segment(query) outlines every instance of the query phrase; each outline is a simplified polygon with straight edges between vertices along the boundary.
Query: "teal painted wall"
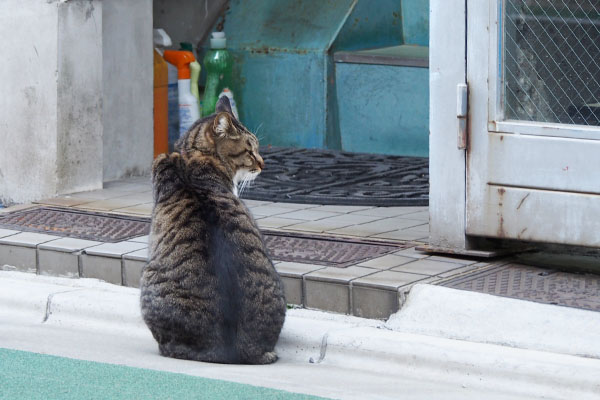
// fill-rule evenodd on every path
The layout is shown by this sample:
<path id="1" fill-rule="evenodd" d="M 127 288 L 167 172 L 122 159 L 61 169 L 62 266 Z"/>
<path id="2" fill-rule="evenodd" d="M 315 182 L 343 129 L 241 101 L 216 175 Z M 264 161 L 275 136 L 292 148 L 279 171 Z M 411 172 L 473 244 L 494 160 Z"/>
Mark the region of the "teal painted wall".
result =
<path id="1" fill-rule="evenodd" d="M 429 104 L 429 70 L 424 68 L 338 63 L 336 69 L 337 94 L 342 147 L 343 150 L 355 152 L 366 152 L 412 156 L 428 156 L 429 126 L 428 122 Z"/>
<path id="2" fill-rule="evenodd" d="M 404 44 L 411 44 L 423 46 L 429 46 L 429 0 L 401 0 L 402 20 L 402 27 Z"/>

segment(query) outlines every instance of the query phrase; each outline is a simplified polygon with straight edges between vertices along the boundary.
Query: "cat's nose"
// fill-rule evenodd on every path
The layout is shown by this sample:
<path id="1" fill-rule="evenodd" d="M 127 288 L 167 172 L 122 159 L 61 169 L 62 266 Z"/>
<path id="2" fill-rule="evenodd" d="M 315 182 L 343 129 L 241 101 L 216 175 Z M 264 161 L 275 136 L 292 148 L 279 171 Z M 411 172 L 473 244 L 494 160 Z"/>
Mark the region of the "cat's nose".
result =
<path id="1" fill-rule="evenodd" d="M 262 171 L 263 168 L 264 170 L 265 164 L 263 158 L 259 155 L 257 155 L 256 159 L 258 164 Z"/>

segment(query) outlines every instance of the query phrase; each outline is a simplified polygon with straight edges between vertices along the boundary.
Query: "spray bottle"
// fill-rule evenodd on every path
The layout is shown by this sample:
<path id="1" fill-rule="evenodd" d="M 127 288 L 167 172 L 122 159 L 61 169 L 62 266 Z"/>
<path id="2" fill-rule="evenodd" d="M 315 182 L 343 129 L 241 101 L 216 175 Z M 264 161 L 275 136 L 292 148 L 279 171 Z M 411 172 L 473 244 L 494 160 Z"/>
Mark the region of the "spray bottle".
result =
<path id="1" fill-rule="evenodd" d="M 178 73 L 179 128 L 178 138 L 182 136 L 200 116 L 197 99 L 191 94 L 191 73 L 189 64 L 195 60 L 193 53 L 187 51 L 165 50 L 164 55 L 165 60 L 177 67 Z"/>
<path id="2" fill-rule="evenodd" d="M 206 116 L 215 112 L 215 106 L 222 89 L 230 85 L 233 59 L 229 52 L 226 49 L 226 38 L 224 32 L 213 32 L 210 41 L 211 48 L 206 54 L 203 61 L 207 73 L 205 90 L 203 104 L 203 115 Z"/>
<path id="3" fill-rule="evenodd" d="M 190 89 L 192 94 L 197 100 L 199 108 L 199 114 L 202 115 L 202 106 L 200 97 L 198 84 L 201 71 L 201 65 L 195 60 L 189 64 L 190 68 Z M 193 47 L 191 43 L 187 42 L 180 42 L 180 50 L 188 51 L 193 53 Z"/>

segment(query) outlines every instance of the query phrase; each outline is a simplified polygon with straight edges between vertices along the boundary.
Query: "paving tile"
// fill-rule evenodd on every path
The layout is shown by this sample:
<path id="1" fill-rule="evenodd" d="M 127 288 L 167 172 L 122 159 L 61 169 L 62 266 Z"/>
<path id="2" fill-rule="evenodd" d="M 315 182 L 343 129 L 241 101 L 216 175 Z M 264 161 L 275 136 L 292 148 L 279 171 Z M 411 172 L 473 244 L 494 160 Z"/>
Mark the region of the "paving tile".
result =
<path id="1" fill-rule="evenodd" d="M 423 211 L 422 207 L 375 207 L 370 209 L 360 210 L 352 213 L 363 215 L 367 215 L 385 217 L 393 217 Z"/>
<path id="2" fill-rule="evenodd" d="M 118 208 L 110 211 L 114 213 L 121 213 L 139 215 L 145 216 L 149 216 L 152 214 L 153 204 L 151 203 L 145 203 L 123 208 Z"/>
<path id="3" fill-rule="evenodd" d="M 83 204 L 91 201 L 90 199 L 78 198 L 73 197 L 69 196 L 62 196 L 58 197 L 40 200 L 35 202 L 37 204 L 49 205 L 65 207 L 70 207 Z"/>
<path id="4" fill-rule="evenodd" d="M 385 290 L 362 287 L 352 287 L 352 314 L 358 317 L 376 319 L 386 319 L 392 314 L 398 311 L 399 307 L 398 292 L 395 290 Z"/>
<path id="5" fill-rule="evenodd" d="M 309 221 L 320 220 L 329 217 L 333 217 L 340 214 L 337 213 L 320 211 L 313 211 L 313 209 L 298 210 L 290 212 L 289 208 L 287 213 L 279 216 L 284 218 L 288 218 Z"/>
<path id="6" fill-rule="evenodd" d="M 16 234 L 21 233 L 21 231 L 5 229 L 0 229 L 0 238 L 5 238 L 3 237 L 11 236 Z"/>
<path id="7" fill-rule="evenodd" d="M 108 189 L 116 191 L 125 192 L 138 192 L 150 190 L 152 186 L 151 180 L 149 179 L 146 181 L 137 181 L 126 179 L 128 180 L 114 181 L 104 182 L 103 187 L 106 191 Z"/>
<path id="8" fill-rule="evenodd" d="M 284 287 L 284 291 L 287 304 L 302 305 L 302 278 L 295 278 L 283 276 L 281 278 Z"/>
<path id="9" fill-rule="evenodd" d="M 357 264 L 359 266 L 380 269 L 389 269 L 395 267 L 414 261 L 414 259 L 407 257 L 393 254 L 389 254 L 384 256 L 376 258 Z"/>
<path id="10" fill-rule="evenodd" d="M 394 271 L 396 270 L 387 270 L 374 273 L 374 274 L 355 279 L 351 282 L 353 287 L 357 286 L 375 288 L 389 290 L 397 290 L 398 288 L 406 285 L 429 277 L 428 275 L 422 274 L 399 272 Z"/>
<path id="11" fill-rule="evenodd" d="M 79 251 L 84 249 L 102 244 L 102 242 L 87 240 L 80 239 L 74 238 L 64 237 L 49 242 L 43 243 L 38 246 L 39 249 L 59 251 L 66 252 L 72 252 Z"/>
<path id="12" fill-rule="evenodd" d="M 73 193 L 70 195 L 72 198 L 83 199 L 90 199 L 93 201 L 97 201 L 102 200 L 109 199 L 122 196 L 128 193 L 125 191 L 119 190 L 115 188 L 109 189 L 103 189 Z"/>
<path id="13" fill-rule="evenodd" d="M 346 314 L 350 314 L 350 309 L 349 286 L 346 284 L 339 284 L 327 282 L 305 280 L 305 296 L 304 303 L 305 307 Z"/>
<path id="14" fill-rule="evenodd" d="M 242 201 L 248 208 L 261 206 L 262 205 L 272 204 L 272 202 L 268 201 L 262 201 L 246 199 L 242 199 Z"/>
<path id="15" fill-rule="evenodd" d="M 347 283 L 354 279 L 377 272 L 377 270 L 370 268 L 355 266 L 351 266 L 346 268 L 328 267 L 306 274 L 305 277 L 308 280 L 315 280 L 329 282 Z"/>
<path id="16" fill-rule="evenodd" d="M 102 200 L 94 201 L 76 206 L 73 208 L 93 210 L 108 211 L 125 208 L 140 204 L 140 201 L 137 200 L 114 198 L 110 199 L 106 199 Z"/>
<path id="17" fill-rule="evenodd" d="M 416 250 L 415 246 L 407 249 L 405 249 L 394 253 L 394 254 L 418 259 L 426 258 L 430 256 L 430 254 L 420 251 Z"/>
<path id="18" fill-rule="evenodd" d="M 129 242 L 146 243 L 146 245 L 149 241 L 149 235 L 143 235 L 145 236 L 141 236 L 133 238 L 128 240 Z"/>
<path id="19" fill-rule="evenodd" d="M 429 233 L 419 230 L 414 230 L 410 229 L 396 230 L 379 234 L 373 235 L 373 237 L 382 239 L 386 239 L 406 241 L 418 241 L 422 242 L 427 241 L 429 237 Z"/>
<path id="20" fill-rule="evenodd" d="M 123 254 L 130 253 L 147 247 L 147 244 L 143 243 L 132 242 L 124 241 L 126 242 L 108 243 L 104 243 L 98 246 L 92 247 L 85 250 L 85 253 L 89 255 L 108 257 L 116 257 L 120 259 Z"/>
<path id="21" fill-rule="evenodd" d="M 287 208 L 293 210 L 310 209 L 318 207 L 318 205 L 313 204 L 293 203 L 281 202 L 277 202 L 279 203 L 272 203 L 278 207 L 285 208 Z"/>
<path id="22" fill-rule="evenodd" d="M 103 256 L 99 256 L 84 254 L 81 257 L 81 276 L 85 278 L 94 278 L 118 285 L 122 285 L 122 262 L 121 258 L 114 258 Z"/>
<path id="23" fill-rule="evenodd" d="M 330 221 L 331 218 L 325 218 L 327 219 L 312 221 L 307 221 L 299 223 L 296 219 L 296 223 L 292 225 L 286 226 L 286 230 L 290 230 L 312 232 L 322 233 L 345 227 L 353 225 L 349 222 L 334 221 Z"/>
<path id="24" fill-rule="evenodd" d="M 145 262 L 148 260 L 149 249 L 146 246 L 145 248 L 135 251 L 123 255 L 123 258 L 127 260 L 133 260 Z"/>
<path id="25" fill-rule="evenodd" d="M 146 263 L 145 261 L 141 261 L 132 259 L 123 259 L 123 286 L 127 286 L 132 287 L 139 288 L 142 271 Z"/>
<path id="26" fill-rule="evenodd" d="M 15 235 L 0 238 L 0 243 L 27 247 L 31 247 L 35 248 L 37 245 L 54 240 L 61 239 L 57 236 L 31 232 L 23 232 Z"/>
<path id="27" fill-rule="evenodd" d="M 452 270 L 447 271 L 443 273 L 438 274 L 439 277 L 446 278 L 457 275 L 463 274 L 467 272 L 474 271 L 482 267 L 476 264 L 472 264 L 470 265 L 462 266 Z"/>
<path id="28" fill-rule="evenodd" d="M 138 192 L 134 192 L 120 196 L 113 199 L 129 200 L 138 202 L 139 204 L 146 203 L 152 203 L 153 201 L 153 195 L 152 190 L 145 190 L 147 191 Z"/>
<path id="29" fill-rule="evenodd" d="M 402 265 L 391 270 L 395 271 L 422 274 L 431 276 L 436 275 L 461 267 L 460 264 L 432 260 L 428 258 L 414 261 L 410 263 Z"/>
<path id="30" fill-rule="evenodd" d="M 0 244 L 0 266 L 7 265 L 14 267 L 19 271 L 36 273 L 37 268 L 37 256 L 35 247 L 27 247 L 5 244 Z"/>
<path id="31" fill-rule="evenodd" d="M 367 216 L 351 214 L 342 214 L 338 215 L 320 220 L 320 221 L 339 222 L 349 223 L 355 225 L 363 224 L 383 219 L 381 217 Z"/>
<path id="32" fill-rule="evenodd" d="M 260 228 L 271 228 L 276 229 L 281 228 L 299 223 L 299 220 L 291 219 L 276 217 L 266 217 L 255 220 Z"/>
<path id="33" fill-rule="evenodd" d="M 314 208 L 315 211 L 322 211 L 340 213 L 349 213 L 366 210 L 373 208 L 369 206 L 354 206 L 334 205 L 322 205 Z"/>
<path id="34" fill-rule="evenodd" d="M 276 264 L 275 267 L 279 274 L 282 276 L 298 278 L 315 271 L 326 268 L 326 267 L 322 265 L 310 264 L 299 263 L 293 262 L 281 261 Z"/>
<path id="35" fill-rule="evenodd" d="M 55 276 L 72 278 L 79 277 L 79 252 L 70 252 L 50 250 L 38 249 L 38 262 L 39 268 L 38 273 L 41 275 Z"/>
<path id="36" fill-rule="evenodd" d="M 415 213 L 403 214 L 402 216 L 403 218 L 410 219 L 421 220 L 425 222 L 429 222 L 429 212 L 427 211 L 420 211 Z"/>
<path id="37" fill-rule="evenodd" d="M 251 207 L 250 210 L 253 215 L 260 216 L 271 216 L 290 213 L 292 210 L 289 208 L 279 207 L 279 205 L 263 205 L 265 206 Z M 289 218 L 288 216 L 284 218 Z M 297 219 L 299 218 L 294 218 Z"/>
<path id="38" fill-rule="evenodd" d="M 397 217 L 391 217 L 363 224 L 349 226 L 349 227 L 339 229 L 332 231 L 334 233 L 365 237 L 379 235 L 383 233 L 419 225 L 418 221 L 404 219 Z"/>
<path id="39" fill-rule="evenodd" d="M 442 261 L 454 263 L 465 265 L 469 265 L 477 263 L 479 260 L 470 259 L 462 258 L 459 256 L 446 256 L 434 255 L 428 258 L 431 260 L 440 261 Z"/>

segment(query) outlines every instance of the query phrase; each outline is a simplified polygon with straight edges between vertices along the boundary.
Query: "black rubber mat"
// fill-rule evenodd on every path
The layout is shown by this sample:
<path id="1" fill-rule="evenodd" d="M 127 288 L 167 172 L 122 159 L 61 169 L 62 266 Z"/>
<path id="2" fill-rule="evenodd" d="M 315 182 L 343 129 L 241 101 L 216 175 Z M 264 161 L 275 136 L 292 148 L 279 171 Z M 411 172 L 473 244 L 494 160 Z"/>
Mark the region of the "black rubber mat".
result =
<path id="1" fill-rule="evenodd" d="M 543 303 L 573 307 L 596 311 L 600 311 L 600 275 L 570 273 L 512 263 L 509 264 L 465 275 L 441 284 L 448 287 Z"/>
<path id="2" fill-rule="evenodd" d="M 240 196 L 246 199 L 285 202 L 337 205 L 401 206 L 427 206 L 429 187 L 428 158 L 392 156 L 375 154 L 352 153 L 328 150 L 270 147 L 260 149 L 266 165 L 264 170 L 252 184 Z"/>

